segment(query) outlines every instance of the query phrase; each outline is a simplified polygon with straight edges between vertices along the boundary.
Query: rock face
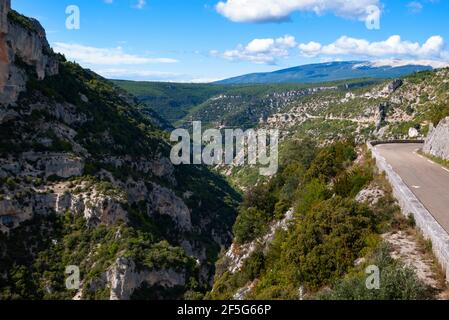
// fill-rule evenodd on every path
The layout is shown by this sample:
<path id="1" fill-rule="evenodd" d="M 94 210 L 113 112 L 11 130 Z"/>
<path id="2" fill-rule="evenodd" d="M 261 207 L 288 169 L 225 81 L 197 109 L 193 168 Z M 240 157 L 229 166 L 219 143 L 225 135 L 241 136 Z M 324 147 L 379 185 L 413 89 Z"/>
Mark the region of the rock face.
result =
<path id="1" fill-rule="evenodd" d="M 430 130 L 424 146 L 423 151 L 428 154 L 447 160 L 449 160 L 449 116 L 440 122 L 436 128 L 431 128 Z"/>
<path id="2" fill-rule="evenodd" d="M 369 185 L 368 187 L 362 190 L 358 193 L 356 197 L 356 201 L 360 203 L 365 203 L 371 206 L 375 206 L 385 195 L 385 192 L 379 187 L 375 185 Z"/>
<path id="3" fill-rule="evenodd" d="M 382 103 L 379 105 L 378 112 L 378 118 L 376 123 L 376 127 L 377 131 L 379 131 L 385 123 L 386 116 L 387 112 L 388 104 L 384 103 Z"/>
<path id="4" fill-rule="evenodd" d="M 2 93 L 6 90 L 5 86 L 8 78 L 8 73 L 9 67 L 8 69 L 9 61 L 8 52 L 6 44 L 6 36 L 8 32 L 8 21 L 7 16 L 10 9 L 10 0 L 0 0 L 0 100 Z"/>
<path id="5" fill-rule="evenodd" d="M 388 92 L 388 94 L 392 94 L 393 93 L 403 85 L 403 81 L 400 79 L 396 79 L 390 83 L 387 87 L 386 89 Z"/>
<path id="6" fill-rule="evenodd" d="M 106 274 L 107 281 L 111 289 L 110 300 L 129 300 L 133 292 L 144 284 L 151 286 L 157 285 L 168 288 L 172 288 L 176 286 L 184 286 L 186 281 L 185 275 L 172 270 L 148 271 L 137 272 L 135 263 L 133 261 L 126 258 L 118 258 L 115 265 L 110 268 Z"/>
<path id="7" fill-rule="evenodd" d="M 26 78 L 25 72 L 16 66 L 21 61 L 33 67 L 39 79 L 43 79 L 47 76 L 58 74 L 58 61 L 50 54 L 51 50 L 46 38 L 44 30 L 37 20 L 30 20 L 30 26 L 24 26 L 14 19 L 8 19 L 9 14 L 18 15 L 16 12 L 11 12 L 10 0 L 0 0 L 0 103 L 7 105 L 13 103 L 17 100 L 19 93 L 25 90 Z"/>
<path id="8" fill-rule="evenodd" d="M 419 135 L 419 131 L 415 128 L 411 127 L 413 128 L 409 128 L 408 134 L 409 138 L 417 138 Z"/>
<path id="9" fill-rule="evenodd" d="M 63 153 L 46 153 L 26 152 L 21 155 L 20 158 L 6 159 L 0 159 L 0 178 L 4 177 L 8 177 L 12 175 L 23 176 L 42 176 L 46 178 L 54 176 L 62 178 L 69 178 L 83 175 L 84 163 L 83 159 L 73 154 Z"/>
<path id="10" fill-rule="evenodd" d="M 152 204 L 153 212 L 160 215 L 166 215 L 171 217 L 173 221 L 175 221 L 178 227 L 182 230 L 190 230 L 192 226 L 191 223 L 191 218 L 189 209 L 181 199 L 175 195 L 172 191 L 154 184 L 153 185 L 153 190 L 150 196 L 150 200 Z"/>
<path id="11" fill-rule="evenodd" d="M 10 1 L 11 0 L 0 0 L 0 33 L 2 34 L 6 34 L 8 31 L 8 25 L 7 16 L 11 6 Z"/>
<path id="12" fill-rule="evenodd" d="M 23 222 L 29 220 L 35 215 L 47 215 L 52 212 L 59 214 L 64 214 L 67 212 L 84 217 L 88 225 L 94 227 L 101 224 L 106 225 L 113 225 L 120 222 L 128 222 L 128 212 L 122 208 L 126 200 L 123 195 L 115 194 L 106 194 L 98 190 L 95 186 L 91 187 L 87 187 L 82 184 L 69 188 L 66 183 L 61 183 L 52 187 L 52 189 L 47 189 L 34 193 L 30 193 L 22 198 L 18 199 L 12 194 L 5 196 L 0 202 L 0 232 L 8 233 Z M 81 190 L 77 192 L 74 190 Z"/>

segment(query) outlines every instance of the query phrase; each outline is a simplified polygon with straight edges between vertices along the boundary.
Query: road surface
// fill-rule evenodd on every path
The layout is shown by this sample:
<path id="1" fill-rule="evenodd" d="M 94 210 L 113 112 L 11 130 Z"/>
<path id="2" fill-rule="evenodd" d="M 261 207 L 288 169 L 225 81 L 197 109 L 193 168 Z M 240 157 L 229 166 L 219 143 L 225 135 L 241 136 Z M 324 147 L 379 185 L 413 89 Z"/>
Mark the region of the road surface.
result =
<path id="1" fill-rule="evenodd" d="M 387 161 L 400 176 L 410 189 L 444 229 L 449 233 L 449 170 L 441 165 L 433 162 L 425 157 L 418 154 L 417 151 L 422 148 L 422 144 L 385 144 L 374 147 Z"/>

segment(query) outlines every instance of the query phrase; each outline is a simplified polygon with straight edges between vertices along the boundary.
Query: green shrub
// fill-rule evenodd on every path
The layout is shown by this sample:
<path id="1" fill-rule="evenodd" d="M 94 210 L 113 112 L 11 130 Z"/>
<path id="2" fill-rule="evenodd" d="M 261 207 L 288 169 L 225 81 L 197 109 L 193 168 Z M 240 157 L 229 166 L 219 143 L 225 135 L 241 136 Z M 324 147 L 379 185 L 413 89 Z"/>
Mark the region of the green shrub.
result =
<path id="1" fill-rule="evenodd" d="M 444 118 L 449 116 L 449 105 L 447 104 L 443 105 L 437 105 L 430 109 L 430 119 L 434 126 L 437 126 L 440 122 Z"/>
<path id="2" fill-rule="evenodd" d="M 314 179 L 304 186 L 298 191 L 297 200 L 297 204 L 295 212 L 299 215 L 304 215 L 315 205 L 329 198 L 331 195 L 325 183 L 317 179 Z"/>
<path id="3" fill-rule="evenodd" d="M 262 211 L 256 208 L 250 207 L 252 208 L 245 208 L 240 211 L 233 229 L 235 242 L 242 244 L 253 240 L 263 235 L 268 229 L 267 223 L 268 219 L 266 214 Z"/>
<path id="4" fill-rule="evenodd" d="M 365 240 L 373 231 L 375 227 L 373 214 L 368 208 L 349 199 L 344 199 L 338 196 L 322 202 L 311 208 L 298 225 L 295 232 L 291 236 L 285 249 L 285 262 L 293 263 L 297 266 L 296 277 L 298 282 L 313 290 L 325 285 L 346 273 L 353 264 L 365 246 Z"/>
<path id="5" fill-rule="evenodd" d="M 314 178 L 318 178 L 324 181 L 328 181 L 333 178 L 356 159 L 357 155 L 353 144 L 348 142 L 338 142 L 322 149 L 312 163 L 306 175 L 307 179 L 310 180 Z"/>
<path id="6" fill-rule="evenodd" d="M 258 248 L 245 262 L 242 268 L 242 270 L 245 275 L 248 279 L 248 281 L 252 281 L 258 277 L 264 269 L 265 263 L 265 257 L 263 252 L 261 248 Z"/>
<path id="7" fill-rule="evenodd" d="M 333 188 L 335 193 L 343 197 L 355 197 L 367 184 L 373 180 L 373 175 L 372 171 L 367 168 L 356 167 L 352 170 L 346 171 L 341 174 L 335 179 Z"/>
<path id="8" fill-rule="evenodd" d="M 320 299 L 331 300 L 422 300 L 430 297 L 430 291 L 417 277 L 413 270 L 406 267 L 396 260 L 391 258 L 388 247 L 383 244 L 377 249 L 373 260 L 368 263 L 379 267 L 380 273 L 380 288 L 369 290 L 366 285 L 367 274 L 362 270 L 339 281 L 335 284 L 333 289 L 330 293 L 320 294 L 316 297 Z"/>

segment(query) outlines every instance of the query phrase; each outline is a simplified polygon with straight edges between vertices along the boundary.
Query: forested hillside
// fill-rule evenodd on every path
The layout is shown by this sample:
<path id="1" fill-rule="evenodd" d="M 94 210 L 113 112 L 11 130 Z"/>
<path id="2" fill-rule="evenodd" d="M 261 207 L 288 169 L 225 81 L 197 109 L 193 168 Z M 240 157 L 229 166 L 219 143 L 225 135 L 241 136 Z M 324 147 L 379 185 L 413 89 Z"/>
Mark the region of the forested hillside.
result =
<path id="1" fill-rule="evenodd" d="M 232 242 L 231 229 L 235 219 L 239 195 L 222 178 L 203 167 L 174 167 L 169 160 L 170 146 L 162 129 L 164 121 L 149 112 L 143 112 L 133 97 L 110 82 L 53 52 L 46 40 L 44 30 L 37 21 L 23 16 L 7 7 L 1 18 L 6 19 L 8 28 L 0 39 L 9 53 L 2 65 L 9 74 L 0 98 L 0 299 L 130 299 L 186 298 L 204 294 L 210 287 L 214 271 L 214 264 L 220 251 Z M 78 290 L 66 290 L 66 269 L 69 265 L 79 267 L 81 286 Z"/>

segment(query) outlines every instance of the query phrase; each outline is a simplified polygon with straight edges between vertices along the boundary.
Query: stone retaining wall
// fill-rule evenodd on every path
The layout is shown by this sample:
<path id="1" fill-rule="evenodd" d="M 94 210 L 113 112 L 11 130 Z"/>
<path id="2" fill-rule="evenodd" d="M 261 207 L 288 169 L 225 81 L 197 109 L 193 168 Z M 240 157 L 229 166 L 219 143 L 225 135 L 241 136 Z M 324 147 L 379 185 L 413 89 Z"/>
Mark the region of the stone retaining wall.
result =
<path id="1" fill-rule="evenodd" d="M 393 195 L 398 201 L 404 215 L 408 216 L 412 214 L 417 226 L 423 234 L 425 238 L 431 241 L 434 253 L 446 274 L 446 279 L 449 283 L 449 235 L 419 200 L 401 178 L 387 162 L 385 158 L 380 155 L 380 153 L 375 150 L 374 146 L 381 144 L 392 143 L 419 143 L 423 141 L 375 141 L 368 143 L 368 147 L 371 151 L 374 159 L 378 168 L 385 173 L 393 189 Z"/>

